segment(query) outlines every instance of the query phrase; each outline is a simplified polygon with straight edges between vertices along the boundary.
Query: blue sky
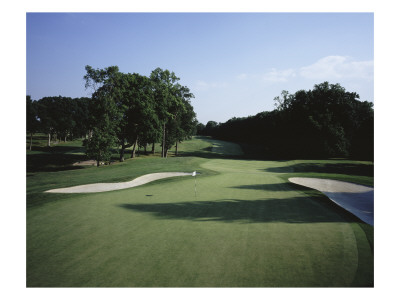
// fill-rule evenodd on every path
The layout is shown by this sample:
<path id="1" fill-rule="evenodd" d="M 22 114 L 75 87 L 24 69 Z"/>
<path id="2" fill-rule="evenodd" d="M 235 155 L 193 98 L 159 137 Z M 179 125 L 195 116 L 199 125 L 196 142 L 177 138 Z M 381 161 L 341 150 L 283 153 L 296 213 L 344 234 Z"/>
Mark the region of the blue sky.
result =
<path id="1" fill-rule="evenodd" d="M 89 13 L 26 13 L 27 78 L 26 93 L 36 100 L 46 96 L 82 97 L 90 94 L 84 87 L 85 64 L 99 69 L 116 64 L 122 72 L 149 75 L 151 71 L 158 67 L 172 71 L 181 79 L 180 83 L 189 87 L 195 96 L 192 102 L 199 121 L 205 123 L 210 120 L 224 122 L 233 117 L 244 117 L 275 108 L 273 98 L 285 90 L 293 93 L 301 89 L 312 89 L 313 85 L 324 81 L 339 83 L 349 91 L 359 93 L 361 100 L 374 101 L 374 13 Z"/>

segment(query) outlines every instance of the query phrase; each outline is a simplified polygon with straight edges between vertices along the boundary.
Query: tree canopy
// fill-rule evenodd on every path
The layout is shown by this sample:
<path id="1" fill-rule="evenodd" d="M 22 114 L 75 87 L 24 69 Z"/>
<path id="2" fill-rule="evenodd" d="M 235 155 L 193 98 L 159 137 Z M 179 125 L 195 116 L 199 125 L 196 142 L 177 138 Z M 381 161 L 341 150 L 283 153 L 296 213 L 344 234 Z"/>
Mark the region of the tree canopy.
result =
<path id="1" fill-rule="evenodd" d="M 90 87 L 94 90 L 89 111 L 92 120 L 89 124 L 93 134 L 90 135 L 85 143 L 88 155 L 96 159 L 107 160 L 110 155 L 105 148 L 109 149 L 116 145 L 120 145 L 120 161 L 124 161 L 124 152 L 127 147 L 133 146 L 132 157 L 134 157 L 137 146 L 145 147 L 150 144 L 161 142 L 162 148 L 162 156 L 166 157 L 168 151 L 174 144 L 190 137 L 197 123 L 195 114 L 189 100 L 194 97 L 188 88 L 180 85 L 178 77 L 172 72 L 158 68 L 151 72 L 149 77 L 134 73 L 123 73 L 119 71 L 118 67 L 114 66 L 103 69 L 95 69 L 86 65 L 87 74 L 83 77 L 86 81 L 86 88 Z"/>
<path id="2" fill-rule="evenodd" d="M 88 111 L 88 104 L 89 98 L 73 98 L 58 96 L 54 97 L 44 97 L 37 101 L 30 100 L 31 104 L 28 105 L 29 99 L 27 103 L 27 127 L 30 132 L 42 132 L 48 135 L 48 146 L 50 146 L 52 140 L 65 140 L 84 136 L 87 131 Z"/>
<path id="3" fill-rule="evenodd" d="M 175 144 L 177 153 L 178 143 L 194 135 L 197 124 L 196 115 L 190 102 L 194 96 L 187 87 L 179 84 L 179 78 L 171 71 L 158 68 L 151 72 L 150 76 L 144 76 L 137 73 L 120 73 L 118 66 L 111 66 L 100 70 L 87 65 L 84 77 L 86 89 L 90 89 L 93 95 L 89 98 L 46 97 L 34 102 L 29 95 L 26 100 L 27 122 L 27 132 L 32 135 L 36 132 L 42 132 L 48 134 L 48 147 L 56 140 L 84 137 L 84 144 L 87 156 L 97 160 L 98 166 L 101 161 L 110 161 L 113 148 L 120 147 L 120 161 L 124 161 L 124 153 L 126 148 L 133 146 L 132 157 L 134 157 L 136 148 L 140 146 L 146 149 L 148 144 L 152 144 L 153 152 L 155 143 L 161 143 L 163 149 L 162 156 L 166 157 L 169 149 Z"/>
<path id="4" fill-rule="evenodd" d="M 330 84 L 326 82 L 316 84 L 312 90 L 300 90 L 292 94 L 285 90 L 275 98 L 275 110 L 262 112 L 253 116 L 238 118 L 234 117 L 224 123 L 209 121 L 206 125 L 198 123 L 190 100 L 195 97 L 186 86 L 182 86 L 174 72 L 156 67 L 148 77 L 137 73 L 122 73 L 116 65 L 101 69 L 96 69 L 86 65 L 85 87 L 92 90 L 92 97 L 72 98 L 59 96 L 43 98 L 34 102 L 29 95 L 26 99 L 27 132 L 32 136 L 36 131 L 48 134 L 48 147 L 52 142 L 83 137 L 87 156 L 99 161 L 110 161 L 112 150 L 118 147 L 120 152 L 120 161 L 124 160 L 125 148 L 133 147 L 131 158 L 135 156 L 135 152 L 138 147 L 146 148 L 150 143 L 153 151 L 155 143 L 160 143 L 163 157 L 167 157 L 168 152 L 173 146 L 178 154 L 178 144 L 196 133 L 239 143 L 256 145 L 261 151 L 263 155 L 272 158 L 311 158 L 350 157 L 360 159 L 373 160 L 374 118 L 373 104 L 366 101 L 360 101 L 358 93 L 346 91 L 340 84 Z"/>
<path id="5" fill-rule="evenodd" d="M 293 94 L 283 90 L 281 96 L 274 97 L 276 109 L 270 112 L 262 112 L 256 115 L 245 118 L 233 118 L 222 124 L 217 124 L 213 121 L 209 121 L 201 133 L 205 135 L 210 135 L 216 138 L 247 144 L 254 144 L 260 146 L 264 155 L 276 158 L 309 158 L 350 157 L 373 160 L 373 104 L 366 101 L 360 101 L 357 93 L 347 91 L 339 84 L 331 84 L 324 82 L 315 86 L 311 91 L 300 90 Z"/>

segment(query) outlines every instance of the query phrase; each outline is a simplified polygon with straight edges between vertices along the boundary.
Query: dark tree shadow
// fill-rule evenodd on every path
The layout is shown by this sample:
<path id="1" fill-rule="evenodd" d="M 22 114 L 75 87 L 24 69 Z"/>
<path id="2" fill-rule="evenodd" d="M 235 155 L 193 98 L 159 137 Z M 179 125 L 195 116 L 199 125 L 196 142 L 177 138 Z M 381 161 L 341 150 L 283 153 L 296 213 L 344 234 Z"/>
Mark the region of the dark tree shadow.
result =
<path id="1" fill-rule="evenodd" d="M 183 157 L 192 156 L 206 158 L 227 158 L 224 155 L 215 153 L 212 152 L 212 147 L 208 147 L 193 151 L 180 151 L 177 155 Z"/>
<path id="2" fill-rule="evenodd" d="M 211 159 L 215 158 L 218 159 L 242 159 L 245 157 L 244 154 L 234 154 L 219 152 L 213 152 L 213 147 L 219 148 L 220 147 L 219 142 L 219 140 L 212 139 L 207 137 L 201 137 L 197 136 L 192 139 L 202 140 L 207 141 L 213 144 L 213 146 L 204 147 L 204 148 L 191 151 L 183 150 L 179 151 L 177 156 L 192 156 Z M 175 153 L 173 152 L 171 148 L 171 153 Z"/>
<path id="3" fill-rule="evenodd" d="M 284 191 L 293 190 L 288 183 L 276 183 L 274 184 L 261 184 L 247 185 L 233 186 L 230 188 L 245 189 L 261 190 L 270 191 Z"/>
<path id="4" fill-rule="evenodd" d="M 27 172 L 49 172 L 69 170 L 77 169 L 81 169 L 85 167 L 79 166 L 73 166 L 72 164 L 78 161 L 82 161 L 87 159 L 85 155 L 75 154 L 73 153 L 78 153 L 82 151 L 82 147 L 62 146 L 58 146 L 51 147 L 32 147 L 32 151 L 40 151 L 40 153 L 33 153 L 27 152 L 26 158 L 26 162 Z"/>
<path id="5" fill-rule="evenodd" d="M 194 151 L 183 151 L 178 153 L 178 156 L 184 157 L 193 156 L 198 157 L 211 159 L 215 158 L 216 159 L 242 159 L 245 157 L 242 155 L 234 155 L 222 153 L 212 152 L 212 147 L 207 147 L 202 149 Z"/>
<path id="6" fill-rule="evenodd" d="M 344 220 L 342 216 L 333 210 L 328 209 L 324 205 L 320 205 L 314 201 L 307 197 L 294 197 L 285 199 L 271 199 L 249 200 L 229 199 L 213 201 L 203 201 L 176 203 L 138 204 L 123 204 L 118 206 L 125 209 L 139 212 L 150 213 L 157 217 L 167 219 L 182 219 L 196 221 L 211 221 L 232 222 L 237 221 L 245 223 L 275 222 L 296 223 L 333 222 L 343 222 Z"/>
<path id="7" fill-rule="evenodd" d="M 79 166 L 73 166 L 72 164 L 78 161 L 87 159 L 83 156 L 80 156 L 72 154 L 35 154 L 33 155 L 29 155 L 26 160 L 27 172 L 51 172 L 68 170 L 81 169 L 85 167 Z"/>
<path id="8" fill-rule="evenodd" d="M 330 163 L 319 163 L 300 163 L 289 166 L 268 168 L 264 170 L 268 172 L 285 173 L 321 173 L 342 174 L 353 175 L 370 176 L 374 176 L 374 166 L 366 164 L 359 164 L 334 162 Z"/>

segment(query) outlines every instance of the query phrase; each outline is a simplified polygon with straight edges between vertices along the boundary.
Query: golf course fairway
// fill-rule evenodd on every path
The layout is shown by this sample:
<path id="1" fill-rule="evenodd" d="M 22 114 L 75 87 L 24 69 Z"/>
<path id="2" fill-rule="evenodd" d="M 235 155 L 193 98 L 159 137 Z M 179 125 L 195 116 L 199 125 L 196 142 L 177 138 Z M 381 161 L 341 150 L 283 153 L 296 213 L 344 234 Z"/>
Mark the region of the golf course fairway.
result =
<path id="1" fill-rule="evenodd" d="M 290 183 L 287 178 L 300 175 L 295 168 L 310 161 L 267 161 L 242 159 L 239 145 L 202 138 L 196 138 L 181 145 L 183 157 L 132 159 L 120 164 L 54 172 L 35 173 L 27 178 L 27 287 L 338 287 L 373 286 L 373 239 L 370 226 L 348 215 L 344 210 L 334 207 L 321 193 Z M 153 172 L 192 172 L 196 170 L 200 174 L 193 176 L 174 177 L 127 189 L 89 194 L 52 194 L 43 192 L 50 189 L 100 182 L 116 182 L 127 181 Z M 351 178 L 359 181 L 368 180 L 365 175 L 334 174 L 328 171 L 330 177 Z M 320 161 L 313 164 L 323 165 L 348 166 L 350 161 Z M 229 158 L 224 157 L 221 149 L 229 150 Z M 219 145 L 217 154 L 212 151 L 213 145 Z"/>

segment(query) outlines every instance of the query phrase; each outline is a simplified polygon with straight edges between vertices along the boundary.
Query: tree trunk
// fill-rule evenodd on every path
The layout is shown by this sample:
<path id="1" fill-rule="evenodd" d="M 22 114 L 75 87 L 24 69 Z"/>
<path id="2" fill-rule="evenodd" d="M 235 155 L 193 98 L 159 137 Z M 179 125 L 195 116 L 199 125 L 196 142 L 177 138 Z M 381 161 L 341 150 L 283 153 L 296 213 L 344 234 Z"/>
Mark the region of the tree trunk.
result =
<path id="1" fill-rule="evenodd" d="M 126 146 L 124 142 L 121 143 L 120 158 L 120 162 L 124 162 L 124 156 L 125 148 Z"/>
<path id="2" fill-rule="evenodd" d="M 164 152 L 166 152 L 165 143 L 165 122 L 163 125 L 163 135 L 162 150 L 162 157 L 166 157 L 166 153 Z"/>
<path id="3" fill-rule="evenodd" d="M 101 166 L 100 165 L 100 161 L 98 159 L 97 161 L 97 167 Z"/>
<path id="4" fill-rule="evenodd" d="M 135 158 L 136 154 L 135 153 L 138 140 L 138 137 L 136 137 L 135 143 L 134 143 L 132 152 L 131 157 L 131 158 Z"/>
<path id="5" fill-rule="evenodd" d="M 178 141 L 176 141 L 176 147 L 175 145 L 176 149 L 175 152 L 175 156 L 179 155 L 178 154 Z"/>
<path id="6" fill-rule="evenodd" d="M 152 153 L 155 154 L 155 142 L 153 142 L 152 145 Z"/>
<path id="7" fill-rule="evenodd" d="M 33 133 L 31 131 L 30 138 L 30 145 L 29 149 L 31 152 L 32 146 Z"/>
<path id="8" fill-rule="evenodd" d="M 50 147 L 51 143 L 51 133 L 48 133 L 48 141 L 47 146 Z"/>

